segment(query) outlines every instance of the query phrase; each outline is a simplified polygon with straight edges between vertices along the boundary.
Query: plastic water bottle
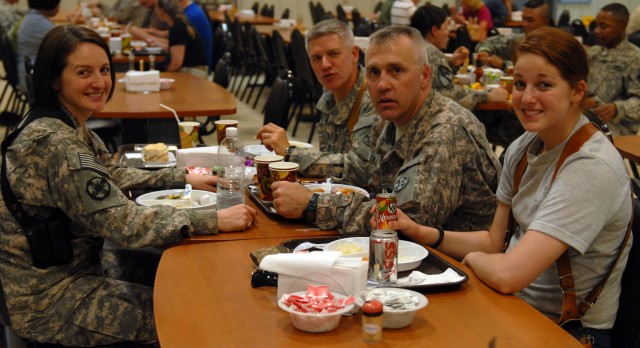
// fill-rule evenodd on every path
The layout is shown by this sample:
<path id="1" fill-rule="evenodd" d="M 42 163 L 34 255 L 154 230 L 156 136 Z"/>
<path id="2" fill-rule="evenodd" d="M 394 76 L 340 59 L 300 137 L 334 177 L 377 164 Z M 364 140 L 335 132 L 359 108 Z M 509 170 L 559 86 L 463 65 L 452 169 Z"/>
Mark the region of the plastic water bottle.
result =
<path id="1" fill-rule="evenodd" d="M 217 193 L 217 209 L 219 210 L 245 203 L 244 187 L 245 165 L 245 161 L 244 146 L 238 138 L 236 127 L 228 127 L 226 130 L 226 136 L 220 144 L 218 148 L 218 157 L 224 170 L 218 172 Z"/>

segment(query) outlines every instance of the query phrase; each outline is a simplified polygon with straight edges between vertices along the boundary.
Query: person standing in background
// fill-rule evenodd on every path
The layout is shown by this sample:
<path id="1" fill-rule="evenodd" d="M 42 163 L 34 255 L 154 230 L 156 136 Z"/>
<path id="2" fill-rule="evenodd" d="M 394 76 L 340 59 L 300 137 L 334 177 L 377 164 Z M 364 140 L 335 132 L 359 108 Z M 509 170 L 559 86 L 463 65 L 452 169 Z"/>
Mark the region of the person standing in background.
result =
<path id="1" fill-rule="evenodd" d="M 23 14 L 18 8 L 14 6 L 19 0 L 0 0 L 0 28 L 7 36 L 10 32 L 23 16 Z"/>
<path id="2" fill-rule="evenodd" d="M 504 26 L 505 22 L 511 18 L 512 6 L 512 0 L 484 0 L 485 5 L 487 6 L 491 14 L 494 26 L 495 27 L 500 27 Z"/>
<path id="3" fill-rule="evenodd" d="M 592 96 L 586 104 L 600 119 L 606 123 L 613 135 L 636 135 L 640 127 L 640 48 L 626 40 L 625 32 L 629 17 L 629 13 L 626 7 L 618 2 L 604 6 L 598 13 L 595 20 L 596 26 L 594 30 L 597 44 L 587 50 L 591 66 L 589 77 L 589 91 Z"/>
<path id="4" fill-rule="evenodd" d="M 21 89 L 26 92 L 24 58 L 28 56 L 32 63 L 33 63 L 37 55 L 40 44 L 45 35 L 55 26 L 50 18 L 55 16 L 59 11 L 60 0 L 28 0 L 29 9 L 17 30 L 16 41 L 17 45 L 16 50 L 16 54 L 17 70 Z"/>

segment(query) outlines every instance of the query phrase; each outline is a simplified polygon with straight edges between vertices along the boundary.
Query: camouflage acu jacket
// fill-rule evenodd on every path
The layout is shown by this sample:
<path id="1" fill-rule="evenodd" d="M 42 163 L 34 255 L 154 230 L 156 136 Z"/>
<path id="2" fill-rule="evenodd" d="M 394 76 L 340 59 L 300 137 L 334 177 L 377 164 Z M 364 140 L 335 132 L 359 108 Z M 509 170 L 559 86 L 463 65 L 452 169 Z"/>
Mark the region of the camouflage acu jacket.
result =
<path id="1" fill-rule="evenodd" d="M 589 91 L 595 93 L 595 98 L 598 103 L 614 103 L 617 111 L 615 117 L 607 124 L 614 135 L 635 135 L 640 128 L 640 48 L 625 40 L 613 49 L 608 49 L 601 46 L 593 46 L 588 51 L 590 62 L 590 72 L 588 82 Z"/>
<path id="2" fill-rule="evenodd" d="M 75 123 L 77 130 L 54 118 L 40 118 L 27 125 L 7 151 L 7 174 L 10 187 L 29 215 L 47 219 L 53 208 L 59 208 L 69 217 L 74 257 L 70 264 L 42 269 L 33 268 L 30 249 L 21 227 L 8 210 L 4 201 L 0 201 L 0 273 L 13 326 L 18 333 L 37 332 L 42 335 L 54 335 L 63 323 L 51 319 L 68 316 L 82 299 L 101 283 L 102 272 L 98 252 L 104 237 L 123 247 L 161 246 L 176 243 L 191 232 L 216 232 L 217 221 L 215 211 L 180 211 L 168 206 L 142 207 L 127 199 L 121 190 L 127 188 L 161 188 L 182 187 L 185 182 L 185 171 L 180 169 L 165 169 L 155 172 L 119 167 L 96 135 Z M 80 294 L 74 302 L 62 301 L 63 294 Z M 93 281 L 76 282 L 81 276 L 85 280 L 87 275 L 95 276 Z"/>
<path id="3" fill-rule="evenodd" d="M 430 226 L 441 225 L 447 229 L 464 231 L 486 229 L 491 225 L 496 205 L 495 193 L 501 166 L 485 136 L 485 129 L 475 116 L 458 104 L 432 90 L 423 106 L 410 122 L 407 132 L 395 141 L 395 125 L 388 121 L 381 120 L 374 125 L 372 141 L 372 176 L 368 188 L 374 194 L 387 190 L 396 193 L 399 207 L 417 223 Z M 376 201 L 358 194 L 349 196 L 321 194 L 318 200 L 316 224 L 321 228 L 339 228 L 343 234 L 367 234 L 370 230 L 371 208 Z"/>
<path id="4" fill-rule="evenodd" d="M 317 125 L 317 131 L 319 138 L 320 152 L 311 153 L 303 150 L 294 150 L 289 160 L 300 164 L 299 172 L 308 177 L 331 177 L 334 182 L 347 183 L 358 186 L 365 186 L 370 174 L 368 159 L 370 154 L 371 140 L 371 126 L 378 117 L 372 104 L 366 86 L 361 102 L 359 120 L 354 127 L 350 138 L 347 127 L 350 112 L 351 112 L 361 85 L 365 82 L 365 69 L 359 66 L 359 73 L 357 81 L 348 97 L 338 104 L 330 91 L 325 91 L 317 104 L 317 108 L 322 112 L 321 118 Z"/>
<path id="5" fill-rule="evenodd" d="M 524 38 L 524 34 L 520 34 L 499 35 L 490 37 L 476 45 L 475 52 L 487 52 L 492 55 L 496 55 L 505 61 L 509 65 L 513 65 L 511 60 L 517 46 Z"/>
<path id="6" fill-rule="evenodd" d="M 431 43 L 427 42 L 427 52 L 432 75 L 432 87 L 443 95 L 450 98 L 469 110 L 473 109 L 477 103 L 488 101 L 488 91 L 484 90 L 474 90 L 457 85 L 453 81 L 454 73 L 444 53 Z"/>

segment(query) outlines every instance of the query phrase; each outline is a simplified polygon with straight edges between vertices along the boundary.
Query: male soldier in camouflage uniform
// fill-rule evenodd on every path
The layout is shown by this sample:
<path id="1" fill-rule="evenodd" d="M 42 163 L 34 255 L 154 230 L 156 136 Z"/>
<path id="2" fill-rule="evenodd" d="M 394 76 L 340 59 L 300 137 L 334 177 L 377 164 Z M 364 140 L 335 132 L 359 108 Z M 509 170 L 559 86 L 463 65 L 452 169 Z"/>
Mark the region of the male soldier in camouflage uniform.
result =
<path id="1" fill-rule="evenodd" d="M 511 62 L 512 55 L 517 45 L 521 42 L 525 35 L 540 27 L 552 25 L 553 21 L 552 22 L 549 5 L 543 0 L 529 0 L 524 4 L 523 15 L 523 27 L 524 34 L 517 33 L 506 35 L 499 35 L 487 38 L 486 40 L 477 44 L 475 50 L 478 54 L 478 59 L 485 64 L 495 68 L 505 69 L 507 65 L 513 65 Z"/>
<path id="2" fill-rule="evenodd" d="M 624 5 L 616 3 L 604 6 L 598 13 L 595 20 L 596 24 L 595 33 L 597 45 L 590 48 L 588 54 L 591 64 L 588 84 L 590 93 L 595 96 L 586 103 L 596 115 L 607 124 L 613 135 L 636 135 L 640 127 L 640 49 L 625 39 L 625 31 L 629 16 L 629 12 Z"/>
<path id="3" fill-rule="evenodd" d="M 0 203 L 0 275 L 5 293 L 12 326 L 19 335 L 34 341 L 76 346 L 104 345 L 125 341 L 147 343 L 156 341 L 151 287 L 104 275 L 99 253 L 105 239 L 127 248 L 172 245 L 193 234 L 245 229 L 255 218 L 255 209 L 242 205 L 222 210 L 180 210 L 167 206 L 141 207 L 126 198 L 121 189 L 184 187 L 186 181 L 201 190 L 212 184 L 211 177 L 187 175 L 184 169 L 166 169 L 150 171 L 119 167 L 98 136 L 87 129 L 83 122 L 91 115 L 91 109 L 101 110 L 113 92 L 114 71 L 110 59 L 109 48 L 101 37 L 91 29 L 73 26 L 60 26 L 51 30 L 43 40 L 35 65 L 34 80 L 41 82 L 34 87 L 35 104 L 26 123 L 4 141 L 2 147 L 6 162 L 6 182 L 2 183 L 3 199 Z M 35 266 L 35 256 L 44 254 L 34 252 L 31 240 L 43 241 L 40 234 L 27 238 L 26 230 L 35 231 L 29 226 L 46 226 L 58 244 L 68 244 L 73 252 L 66 254 L 72 258 L 54 266 Z M 15 209 L 21 205 L 28 216 L 23 218 Z M 12 200 L 7 189 L 16 195 Z"/>
<path id="4" fill-rule="evenodd" d="M 8 35 L 13 28 L 23 15 L 14 5 L 19 0 L 0 0 L 0 27 L 4 33 Z"/>
<path id="5" fill-rule="evenodd" d="M 424 39 L 418 31 L 408 26 L 390 26 L 372 34 L 366 56 L 367 84 L 372 100 L 382 120 L 374 125 L 372 137 L 372 168 L 370 187 L 374 195 L 384 191 L 396 193 L 399 207 L 412 218 L 432 226 L 437 225 L 457 230 L 490 226 L 495 209 L 495 192 L 501 166 L 485 137 L 483 125 L 467 110 L 460 105 L 432 90 L 430 85 L 431 77 Z M 277 182 L 273 184 L 274 205 L 279 213 L 288 217 L 301 217 L 323 229 L 339 228 L 343 234 L 366 234 L 371 228 L 369 224 L 376 201 L 360 194 L 338 195 L 312 193 L 297 183 Z"/>
<path id="6" fill-rule="evenodd" d="M 449 39 L 449 21 L 443 9 L 429 4 L 418 8 L 411 18 L 411 26 L 420 31 L 427 43 L 427 51 L 430 68 L 432 72 L 432 88 L 443 95 L 452 99 L 471 111 L 477 103 L 488 102 L 508 102 L 508 92 L 501 86 L 490 91 L 471 89 L 454 83 L 454 69 L 463 64 L 464 60 L 468 58 L 468 49 L 462 46 L 455 50 L 450 62 L 441 50 L 447 47 Z"/>
<path id="7" fill-rule="evenodd" d="M 371 127 L 377 115 L 366 89 L 364 68 L 358 66 L 359 50 L 355 45 L 352 31 L 346 24 L 338 20 L 326 20 L 318 23 L 307 32 L 306 37 L 307 49 L 314 72 L 318 80 L 324 86 L 324 91 L 316 106 L 321 112 L 321 118 L 317 125 L 317 131 L 319 135 L 320 152 L 313 153 L 290 145 L 285 130 L 274 124 L 265 125 L 258 132 L 256 138 L 262 140 L 263 144 L 288 160 L 300 164 L 299 172 L 306 177 L 331 177 L 334 182 L 341 182 L 359 186 L 366 186 L 369 175 L 368 163 L 371 141 Z"/>

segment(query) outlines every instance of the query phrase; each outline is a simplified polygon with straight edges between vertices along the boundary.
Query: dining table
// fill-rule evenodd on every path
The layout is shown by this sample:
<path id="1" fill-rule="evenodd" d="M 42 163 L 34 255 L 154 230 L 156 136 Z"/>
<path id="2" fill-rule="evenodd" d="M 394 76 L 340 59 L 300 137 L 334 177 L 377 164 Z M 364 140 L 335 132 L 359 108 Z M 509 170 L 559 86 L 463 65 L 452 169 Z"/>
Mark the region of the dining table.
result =
<path id="1" fill-rule="evenodd" d="M 303 346 L 326 347 L 366 347 L 362 337 L 361 313 L 343 317 L 338 327 L 326 333 L 306 333 L 295 328 L 288 314 L 277 306 L 277 287 L 251 287 L 251 276 L 256 267 L 249 255 L 255 250 L 278 245 L 291 239 L 286 230 L 294 227 L 278 223 L 278 231 L 284 236 L 276 237 L 181 245 L 164 250 L 156 274 L 153 299 L 156 328 L 160 346 L 164 348 L 185 347 L 294 347 Z M 487 286 L 467 267 L 435 250 L 429 250 L 466 273 L 469 279 L 458 287 L 444 291 L 425 292 L 428 302 L 427 306 L 419 310 L 409 326 L 398 329 L 384 329 L 379 347 L 412 347 L 419 346 L 442 347 L 520 347 L 584 347 L 577 340 L 537 310 L 516 296 L 500 294 Z M 257 224 L 258 229 L 273 227 Z"/>
<path id="2" fill-rule="evenodd" d="M 617 136 L 613 137 L 614 145 L 623 158 L 627 159 L 630 163 L 630 167 L 633 174 L 636 179 L 640 179 L 640 176 L 638 172 L 637 165 L 640 161 L 640 136 L 636 135 L 629 135 L 627 136 Z"/>
<path id="3" fill-rule="evenodd" d="M 206 79 L 200 78 L 186 72 L 161 72 L 160 77 L 175 80 L 170 88 L 156 92 L 142 93 L 126 92 L 126 84 L 122 81 L 126 73 L 117 73 L 114 92 L 112 97 L 102 111 L 95 113 L 93 117 L 119 119 L 123 119 L 123 143 L 151 143 L 156 142 L 179 143 L 178 134 L 178 129 L 173 112 L 159 106 L 163 104 L 174 109 L 179 117 L 215 116 L 230 115 L 236 112 L 237 105 L 235 97 L 226 89 L 219 85 Z M 146 134 L 139 128 L 145 126 L 147 130 Z"/>

